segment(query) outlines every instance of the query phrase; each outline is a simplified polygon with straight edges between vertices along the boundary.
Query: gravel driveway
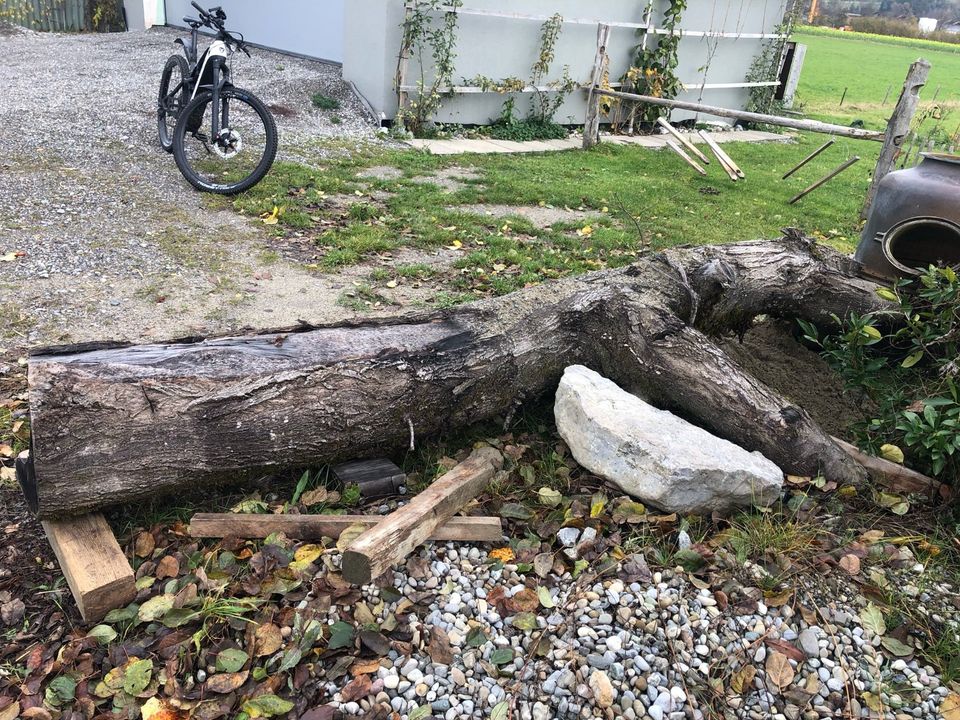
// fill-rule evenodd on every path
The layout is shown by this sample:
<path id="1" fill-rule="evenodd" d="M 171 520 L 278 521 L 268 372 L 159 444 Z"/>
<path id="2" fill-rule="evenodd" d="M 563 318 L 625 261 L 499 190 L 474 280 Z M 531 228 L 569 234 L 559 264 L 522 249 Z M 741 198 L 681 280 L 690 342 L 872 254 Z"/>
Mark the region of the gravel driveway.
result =
<path id="1" fill-rule="evenodd" d="M 343 278 L 313 276 L 277 260 L 264 268 L 265 229 L 229 211 L 210 209 L 205 197 L 193 191 L 179 174 L 171 156 L 161 151 L 156 138 L 155 103 L 160 71 L 180 31 L 157 29 L 116 34 L 55 35 L 20 31 L 0 34 L 5 70 L 0 92 L 0 309 L 3 318 L 0 345 L 32 345 L 102 339 L 154 339 L 247 326 L 278 326 L 302 319 L 326 320 L 339 315 L 335 302 L 344 284 Z M 252 59 L 237 58 L 234 68 L 236 82 L 276 108 L 281 157 L 317 155 L 315 139 L 334 137 L 363 141 L 374 136 L 375 127 L 341 79 L 339 67 L 254 49 Z M 342 101 L 335 114 L 314 109 L 309 97 L 317 91 Z"/>

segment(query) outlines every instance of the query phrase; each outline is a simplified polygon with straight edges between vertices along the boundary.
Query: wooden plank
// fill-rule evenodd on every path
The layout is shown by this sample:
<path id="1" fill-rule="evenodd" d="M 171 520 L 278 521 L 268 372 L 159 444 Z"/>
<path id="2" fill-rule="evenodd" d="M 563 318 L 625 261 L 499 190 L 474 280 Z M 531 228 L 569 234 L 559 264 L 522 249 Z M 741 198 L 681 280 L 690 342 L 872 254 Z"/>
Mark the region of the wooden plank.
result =
<path id="1" fill-rule="evenodd" d="M 283 533 L 290 538 L 304 540 L 318 540 L 324 537 L 337 539 L 345 528 L 361 523 L 373 529 L 385 517 L 374 515 L 249 515 L 230 513 L 198 513 L 190 520 L 190 534 L 194 537 L 220 538 L 230 536 L 242 538 L 264 538 L 274 533 Z M 497 542 L 503 538 L 502 521 L 497 517 L 452 517 L 433 531 L 428 539 L 436 541 L 458 541 Z"/>
<path id="2" fill-rule="evenodd" d="M 702 129 L 697 132 L 704 140 L 715 156 L 722 169 L 726 172 L 729 178 L 734 182 L 738 181 L 740 177 L 730 164 L 725 159 L 725 155 L 716 143 L 715 143 L 708 137 Z"/>
<path id="3" fill-rule="evenodd" d="M 715 116 L 746 120 L 753 122 L 810 131 L 881 142 L 885 139 L 883 133 L 857 128 L 846 127 L 807 119 L 797 119 L 708 105 L 701 103 L 684 101 L 597 88 L 593 88 L 594 92 L 601 95 L 666 107 L 689 110 Z"/>
<path id="4" fill-rule="evenodd" d="M 665 141 L 667 146 L 683 159 L 700 174 L 705 176 L 708 173 L 688 155 L 680 145 L 671 139 L 667 138 Z"/>
<path id="5" fill-rule="evenodd" d="M 586 115 L 583 133 L 583 149 L 589 149 L 599 142 L 600 107 L 599 99 L 592 90 L 599 86 L 602 80 L 604 68 L 607 61 L 607 48 L 611 30 L 609 25 L 600 24 L 597 28 L 597 45 L 590 86 L 591 90 L 588 94 Z"/>
<path id="6" fill-rule="evenodd" d="M 745 174 L 726 152 L 707 132 L 701 129 L 698 134 L 710 148 L 717 157 L 719 162 L 725 166 L 725 168 L 733 172 L 737 178 L 741 179 L 745 178 Z"/>
<path id="7" fill-rule="evenodd" d="M 860 160 L 860 156 L 854 156 L 836 168 L 825 176 L 803 190 L 788 201 L 789 204 L 793 204 L 820 187 Z"/>
<path id="8" fill-rule="evenodd" d="M 473 451 L 469 457 L 449 471 L 405 505 L 384 518 L 380 523 L 354 540 L 344 553 L 342 563 L 343 577 L 351 583 L 366 584 L 406 558 L 415 548 L 430 538 L 437 529 L 484 489 L 503 464 L 503 456 L 494 448 L 484 447 Z"/>
<path id="9" fill-rule="evenodd" d="M 949 500 L 953 493 L 951 487 L 927 476 L 898 464 L 876 457 L 865 454 L 853 445 L 833 436 L 832 441 L 837 443 L 844 451 L 859 463 L 864 466 L 875 480 L 889 489 L 901 492 L 914 493 L 922 493 L 934 498 Z"/>
<path id="10" fill-rule="evenodd" d="M 42 525 L 85 622 L 94 622 L 101 619 L 108 611 L 129 604 L 136 596 L 134 573 L 102 513 L 94 513 L 77 517 L 60 520 L 43 520 Z"/>
<path id="11" fill-rule="evenodd" d="M 931 67 L 929 61 L 919 59 L 910 65 L 897 105 L 889 119 L 886 130 L 884 144 L 879 156 L 861 213 L 861 219 L 865 219 L 875 196 L 880 181 L 893 170 L 897 156 L 905 138 L 910 132 L 911 124 L 920 101 L 919 94 L 920 90 L 926 83 Z"/>
<path id="12" fill-rule="evenodd" d="M 656 122 L 678 141 L 679 144 L 695 155 L 698 159 L 706 164 L 709 164 L 709 158 L 697 148 L 693 144 L 690 140 L 676 130 L 667 120 L 662 117 L 658 117 Z"/>

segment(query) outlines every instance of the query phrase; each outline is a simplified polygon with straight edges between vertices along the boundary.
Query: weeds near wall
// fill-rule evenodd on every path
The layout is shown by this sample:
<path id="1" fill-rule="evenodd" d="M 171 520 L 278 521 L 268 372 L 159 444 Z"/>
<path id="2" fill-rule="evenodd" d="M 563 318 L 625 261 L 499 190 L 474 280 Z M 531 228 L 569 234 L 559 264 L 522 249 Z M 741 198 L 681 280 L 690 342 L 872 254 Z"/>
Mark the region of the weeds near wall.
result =
<path id="1" fill-rule="evenodd" d="M 450 87 L 455 64 L 458 18 L 457 9 L 463 5 L 462 0 L 414 0 L 403 23 L 403 34 L 397 80 L 397 85 L 401 102 L 396 119 L 407 131 L 416 135 L 421 133 L 441 106 L 445 94 L 442 90 Z M 399 87 L 405 82 L 405 69 L 407 61 L 415 51 L 420 69 L 416 95 L 406 104 L 402 103 L 406 93 Z M 431 56 L 434 77 L 428 79 L 426 70 L 428 63 L 424 62 L 426 52 Z M 442 13 L 438 25 L 435 21 L 442 7 L 451 8 Z"/>
<path id="2" fill-rule="evenodd" d="M 556 45 L 562 32 L 563 18 L 560 14 L 554 14 L 541 25 L 540 41 L 537 57 L 531 69 L 529 80 L 516 77 L 509 77 L 498 80 L 480 75 L 465 81 L 467 85 L 478 87 L 484 91 L 505 94 L 519 93 L 529 88 L 534 95 L 527 117 L 519 120 L 515 115 L 516 99 L 511 96 L 505 100 L 500 116 L 491 127 L 490 135 L 502 139 L 520 140 L 562 138 L 566 136 L 566 131 L 554 123 L 556 113 L 568 96 L 577 88 L 577 84 L 570 76 L 568 67 L 564 67 L 560 79 L 544 84 L 544 78 L 548 76 L 555 54 Z"/>
<path id="3" fill-rule="evenodd" d="M 750 65 L 745 81 L 749 83 L 770 81 L 778 78 L 788 40 L 801 9 L 800 3 L 794 3 L 786 12 L 783 20 L 774 30 L 775 37 L 764 41 L 759 52 Z M 780 115 L 784 109 L 783 102 L 775 98 L 777 86 L 750 87 L 746 110 L 758 113 Z M 771 126 L 766 126 L 762 128 L 780 132 L 782 128 Z"/>
<path id="4" fill-rule="evenodd" d="M 869 399 L 876 406 L 875 418 L 853 429 L 862 445 L 874 452 L 896 460 L 905 459 L 910 466 L 956 484 L 960 472 L 960 298 L 960 281 L 954 268 L 931 266 L 915 278 L 901 280 L 891 289 L 881 289 L 877 293 L 899 306 L 892 310 L 896 329 L 884 330 L 887 319 L 878 314 L 852 315 L 842 321 L 838 317 L 839 332 L 823 335 L 811 323 L 801 322 L 806 339 L 821 347 L 823 356 L 843 378 L 847 389 Z"/>

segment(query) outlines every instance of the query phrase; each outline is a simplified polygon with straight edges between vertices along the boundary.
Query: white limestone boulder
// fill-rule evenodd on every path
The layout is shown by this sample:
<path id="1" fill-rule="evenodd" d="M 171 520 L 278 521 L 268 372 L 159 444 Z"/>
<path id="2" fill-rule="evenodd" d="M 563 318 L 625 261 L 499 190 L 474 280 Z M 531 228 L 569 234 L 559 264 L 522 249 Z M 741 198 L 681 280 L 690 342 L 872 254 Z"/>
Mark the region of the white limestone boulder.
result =
<path id="1" fill-rule="evenodd" d="M 583 366 L 575 365 L 566 368 L 556 395 L 555 416 L 558 429 L 579 464 L 593 473 L 616 484 L 625 492 L 641 501 L 670 512 L 703 514 L 754 505 L 768 506 L 780 496 L 784 476 L 779 467 L 758 452 L 749 452 L 623 390 L 613 382 Z"/>

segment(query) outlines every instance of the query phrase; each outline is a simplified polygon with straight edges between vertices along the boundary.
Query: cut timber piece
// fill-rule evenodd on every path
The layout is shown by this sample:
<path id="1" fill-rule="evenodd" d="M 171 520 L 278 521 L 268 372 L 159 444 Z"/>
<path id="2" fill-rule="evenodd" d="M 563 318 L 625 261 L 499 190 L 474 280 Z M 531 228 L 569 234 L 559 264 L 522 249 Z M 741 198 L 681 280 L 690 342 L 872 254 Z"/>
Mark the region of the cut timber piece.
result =
<path id="1" fill-rule="evenodd" d="M 406 481 L 406 476 L 401 469 L 388 459 L 381 458 L 368 460 L 358 460 L 340 464 L 331 468 L 332 475 L 342 486 L 357 485 L 363 498 L 370 499 L 388 497 L 398 494 L 404 486 Z"/>
<path id="2" fill-rule="evenodd" d="M 705 131 L 701 129 L 697 132 L 714 153 L 718 160 L 724 167 L 728 173 L 733 172 L 735 176 L 730 178 L 734 180 L 745 178 L 745 174 L 720 145 Z"/>
<path id="3" fill-rule="evenodd" d="M 669 138 L 665 140 L 667 146 L 683 159 L 700 174 L 705 176 L 707 173 L 694 159 L 690 157 L 678 143 Z"/>
<path id="4" fill-rule="evenodd" d="M 703 162 L 709 164 L 709 158 L 687 138 L 673 127 L 669 122 L 662 117 L 657 117 L 657 123 L 666 130 L 684 147 Z"/>
<path id="5" fill-rule="evenodd" d="M 129 604 L 136 596 L 134 573 L 111 529 L 102 514 L 96 513 L 63 520 L 43 520 L 42 525 L 85 622 L 99 621 L 108 611 Z"/>
<path id="6" fill-rule="evenodd" d="M 893 462 L 864 453 L 853 445 L 835 437 L 834 441 L 853 458 L 867 469 L 870 474 L 877 482 L 894 491 L 910 493 L 919 493 L 944 500 L 949 500 L 952 496 L 952 489 L 947 485 L 943 484 L 932 478 Z"/>
<path id="7" fill-rule="evenodd" d="M 383 516 L 369 515 L 250 515 L 230 513 L 198 513 L 190 520 L 190 534 L 194 537 L 208 537 L 265 538 L 274 533 L 284 533 L 288 538 L 304 540 L 318 540 L 324 537 L 337 539 L 345 529 L 356 524 L 364 524 L 372 528 L 383 520 Z M 496 542 L 503 538 L 502 520 L 497 517 L 452 517 L 434 530 L 429 539 L 439 541 Z"/>
<path id="8" fill-rule="evenodd" d="M 820 187 L 860 160 L 860 156 L 854 156 L 839 166 L 822 178 L 806 188 L 789 200 L 787 204 L 793 204 Z"/>
<path id="9" fill-rule="evenodd" d="M 359 585 L 366 584 L 406 558 L 413 550 L 431 537 L 438 528 L 485 488 L 494 475 L 503 465 L 503 456 L 494 448 L 484 447 L 473 451 L 468 458 L 453 468 L 416 496 L 407 504 L 384 518 L 375 527 L 356 538 L 344 552 L 342 564 L 343 577 L 350 582 Z"/>
<path id="10" fill-rule="evenodd" d="M 830 325 L 833 317 L 881 311 L 889 307 L 851 259 L 793 233 L 775 240 L 670 248 L 643 256 L 627 267 L 568 277 L 454 308 L 351 321 L 324 327 L 303 326 L 240 336 L 123 347 L 102 345 L 49 349 L 28 359 L 34 474 L 23 473 L 28 503 L 43 518 L 70 516 L 171 493 L 363 457 L 377 457 L 409 447 L 410 423 L 421 441 L 503 415 L 521 398 L 536 399 L 554 391 L 567 365 L 583 364 L 654 404 L 677 413 L 748 450 L 758 450 L 790 475 L 826 474 L 831 480 L 853 482 L 866 478 L 866 471 L 831 441 L 809 415 L 738 366 L 710 336 L 743 331 L 760 313 Z"/>

